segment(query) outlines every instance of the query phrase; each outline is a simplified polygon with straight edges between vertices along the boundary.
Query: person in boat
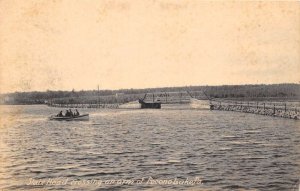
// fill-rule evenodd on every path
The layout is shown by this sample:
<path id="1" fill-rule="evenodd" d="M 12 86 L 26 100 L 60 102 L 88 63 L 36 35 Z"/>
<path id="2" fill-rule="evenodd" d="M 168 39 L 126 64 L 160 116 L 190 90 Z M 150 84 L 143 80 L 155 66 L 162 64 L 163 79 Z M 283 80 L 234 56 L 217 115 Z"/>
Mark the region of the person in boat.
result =
<path id="1" fill-rule="evenodd" d="M 58 115 L 57 113 L 57 117 L 62 117 L 63 115 L 61 110 Z"/>
<path id="2" fill-rule="evenodd" d="M 79 116 L 80 115 L 77 109 L 75 109 L 75 113 L 74 114 L 75 116 Z"/>
<path id="3" fill-rule="evenodd" d="M 69 110 L 66 110 L 65 115 L 65 117 L 69 117 L 70 115 L 70 114 Z"/>
<path id="4" fill-rule="evenodd" d="M 70 116 L 74 116 L 74 115 L 71 109 L 69 109 Z"/>

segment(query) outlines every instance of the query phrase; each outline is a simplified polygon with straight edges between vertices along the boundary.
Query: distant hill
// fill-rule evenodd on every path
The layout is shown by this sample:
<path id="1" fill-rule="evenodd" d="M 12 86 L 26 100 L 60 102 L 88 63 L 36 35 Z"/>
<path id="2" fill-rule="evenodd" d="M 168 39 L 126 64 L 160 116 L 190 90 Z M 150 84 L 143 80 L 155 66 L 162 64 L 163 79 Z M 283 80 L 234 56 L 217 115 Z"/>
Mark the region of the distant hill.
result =
<path id="1" fill-rule="evenodd" d="M 54 101 L 60 103 L 105 103 L 126 102 L 136 100 L 143 97 L 145 93 L 162 92 L 180 92 L 187 91 L 191 92 L 191 95 L 197 97 L 197 92 L 204 92 L 207 96 L 211 98 L 234 99 L 263 99 L 270 98 L 287 99 L 300 100 L 300 84 L 275 84 L 269 85 L 262 84 L 258 85 L 233 85 L 211 86 L 197 86 L 175 87 L 149 88 L 143 89 L 132 89 L 110 90 L 101 90 L 98 92 L 97 90 L 81 91 L 53 91 L 49 90 L 45 92 L 18 92 L 0 95 L 0 104 L 42 104 L 46 101 Z"/>

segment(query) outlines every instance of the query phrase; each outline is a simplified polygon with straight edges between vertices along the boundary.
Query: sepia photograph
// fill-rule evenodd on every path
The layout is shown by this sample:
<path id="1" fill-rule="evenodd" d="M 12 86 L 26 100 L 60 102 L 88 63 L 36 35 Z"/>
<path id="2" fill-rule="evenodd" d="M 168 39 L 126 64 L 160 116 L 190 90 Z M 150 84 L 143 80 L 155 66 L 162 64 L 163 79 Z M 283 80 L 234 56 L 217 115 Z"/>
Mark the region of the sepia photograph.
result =
<path id="1" fill-rule="evenodd" d="M 0 0 L 0 191 L 100 191 L 104 190 L 121 191 L 178 191 L 300 191 L 300 0 L 266 1 L 242 0 L 233 1 L 221 0 Z"/>

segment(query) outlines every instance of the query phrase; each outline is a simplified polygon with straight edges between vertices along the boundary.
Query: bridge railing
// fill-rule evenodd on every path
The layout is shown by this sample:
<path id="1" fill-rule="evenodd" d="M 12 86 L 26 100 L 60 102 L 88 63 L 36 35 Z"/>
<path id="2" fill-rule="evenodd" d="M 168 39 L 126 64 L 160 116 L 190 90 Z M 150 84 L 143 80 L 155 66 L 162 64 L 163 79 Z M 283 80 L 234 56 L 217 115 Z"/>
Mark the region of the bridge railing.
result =
<path id="1" fill-rule="evenodd" d="M 270 109 L 277 110 L 290 111 L 294 111 L 299 112 L 300 110 L 300 103 L 298 102 L 278 102 L 280 101 L 274 102 L 270 102 L 252 101 L 231 101 L 228 100 L 224 101 L 210 101 L 211 106 L 212 105 L 219 106 L 217 105 L 230 106 L 238 106 L 251 108 L 262 109 Z"/>

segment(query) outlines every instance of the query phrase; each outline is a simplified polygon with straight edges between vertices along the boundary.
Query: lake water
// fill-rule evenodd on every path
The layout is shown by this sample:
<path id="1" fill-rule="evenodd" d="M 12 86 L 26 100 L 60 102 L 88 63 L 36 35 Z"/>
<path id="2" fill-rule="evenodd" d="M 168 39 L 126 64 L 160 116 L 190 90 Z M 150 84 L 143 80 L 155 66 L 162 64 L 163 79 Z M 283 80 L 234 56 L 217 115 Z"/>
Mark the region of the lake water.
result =
<path id="1" fill-rule="evenodd" d="M 61 109 L 38 105 L 36 106 L 0 106 L 1 114 L 0 143 L 0 190 L 138 190 L 259 190 L 298 190 L 300 174 L 300 125 L 299 121 L 281 118 L 242 113 L 191 109 L 183 107 L 174 107 L 158 110 L 142 110 L 138 109 L 128 110 L 117 109 L 113 110 L 79 110 L 83 113 L 90 113 L 90 120 L 81 122 L 69 121 L 64 122 L 50 121 L 46 118 Z M 52 183 L 56 181 L 57 185 L 43 182 L 50 179 Z M 44 185 L 33 185 L 35 181 L 39 181 Z M 190 185 L 183 181 L 190 180 Z M 180 185 L 177 181 L 182 181 Z"/>

